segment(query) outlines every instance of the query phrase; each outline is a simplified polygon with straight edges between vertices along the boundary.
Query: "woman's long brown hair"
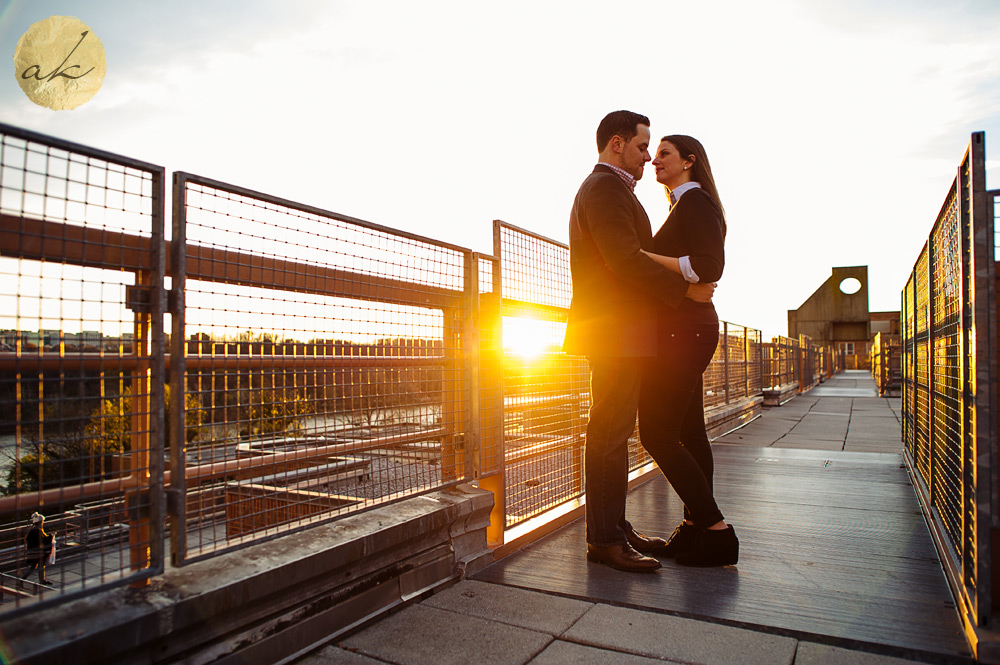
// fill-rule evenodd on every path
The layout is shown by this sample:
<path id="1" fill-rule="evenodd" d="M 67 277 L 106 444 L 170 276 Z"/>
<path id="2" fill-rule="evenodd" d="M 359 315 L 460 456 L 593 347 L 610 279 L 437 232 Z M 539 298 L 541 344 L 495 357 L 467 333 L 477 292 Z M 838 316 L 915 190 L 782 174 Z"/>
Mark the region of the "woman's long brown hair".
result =
<path id="1" fill-rule="evenodd" d="M 722 215 L 723 232 L 726 233 L 726 222 L 725 211 L 719 196 L 706 151 L 700 142 L 691 136 L 683 135 L 667 135 L 660 140 L 670 142 L 678 151 L 682 157 L 695 156 L 692 179 L 700 184 L 717 204 Z"/>

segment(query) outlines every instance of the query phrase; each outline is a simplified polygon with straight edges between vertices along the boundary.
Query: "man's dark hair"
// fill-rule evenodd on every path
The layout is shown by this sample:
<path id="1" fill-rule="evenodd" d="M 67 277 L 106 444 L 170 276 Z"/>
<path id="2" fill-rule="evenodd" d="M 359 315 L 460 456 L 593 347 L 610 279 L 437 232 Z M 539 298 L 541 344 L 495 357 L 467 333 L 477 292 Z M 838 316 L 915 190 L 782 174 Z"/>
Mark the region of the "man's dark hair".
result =
<path id="1" fill-rule="evenodd" d="M 637 125 L 650 125 L 650 121 L 646 116 L 626 110 L 618 110 L 610 113 L 604 117 L 597 130 L 597 146 L 599 152 L 603 151 L 613 136 L 620 136 L 627 142 L 637 135 Z"/>

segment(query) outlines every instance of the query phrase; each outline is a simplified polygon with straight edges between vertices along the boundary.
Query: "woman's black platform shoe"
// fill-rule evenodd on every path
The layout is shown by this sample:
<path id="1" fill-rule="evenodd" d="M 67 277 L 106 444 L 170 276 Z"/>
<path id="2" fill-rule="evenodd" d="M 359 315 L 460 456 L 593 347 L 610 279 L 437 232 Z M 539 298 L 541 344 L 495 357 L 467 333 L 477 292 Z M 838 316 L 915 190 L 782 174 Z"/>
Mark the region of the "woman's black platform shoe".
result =
<path id="1" fill-rule="evenodd" d="M 705 529 L 699 532 L 697 542 L 694 548 L 677 554 L 676 561 L 680 565 L 696 567 L 710 567 L 732 565 L 738 563 L 739 553 L 739 542 L 733 528 L 730 524 L 726 529 L 718 530 Z"/>
<path id="2" fill-rule="evenodd" d="M 677 526 L 667 541 L 665 545 L 652 550 L 652 555 L 667 558 L 673 558 L 681 553 L 692 549 L 696 547 L 698 542 L 698 536 L 700 529 L 692 524 L 684 522 Z"/>

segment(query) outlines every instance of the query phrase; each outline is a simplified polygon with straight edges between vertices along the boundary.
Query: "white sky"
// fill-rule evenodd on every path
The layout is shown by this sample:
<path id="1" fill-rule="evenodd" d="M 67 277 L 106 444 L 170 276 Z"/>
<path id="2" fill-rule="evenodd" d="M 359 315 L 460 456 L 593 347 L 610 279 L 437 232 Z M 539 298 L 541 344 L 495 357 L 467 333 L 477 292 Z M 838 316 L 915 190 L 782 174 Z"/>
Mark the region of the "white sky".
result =
<path id="1" fill-rule="evenodd" d="M 871 310 L 893 310 L 973 131 L 987 131 L 988 185 L 1000 187 L 1000 117 L 1000 3 L 990 0 L 809 1 L 765 0 L 665 1 L 611 4 L 604 2 L 234 2 L 58 2 L 13 0 L 0 12 L 0 52 L 12 57 L 18 38 L 32 23 L 52 15 L 78 15 L 103 42 L 109 66 L 102 90 L 90 102 L 72 111 L 53 111 L 34 105 L 20 92 L 11 63 L 0 79 L 0 121 L 258 190 L 490 253 L 493 218 L 566 242 L 569 208 L 578 185 L 596 162 L 594 131 L 604 113 L 624 107 L 650 116 L 653 134 L 690 133 L 706 145 L 728 215 L 727 268 L 715 301 L 722 319 L 784 335 L 787 310 L 797 308 L 838 266 L 869 265 Z M 650 167 L 637 190 L 656 229 L 668 208 Z"/>

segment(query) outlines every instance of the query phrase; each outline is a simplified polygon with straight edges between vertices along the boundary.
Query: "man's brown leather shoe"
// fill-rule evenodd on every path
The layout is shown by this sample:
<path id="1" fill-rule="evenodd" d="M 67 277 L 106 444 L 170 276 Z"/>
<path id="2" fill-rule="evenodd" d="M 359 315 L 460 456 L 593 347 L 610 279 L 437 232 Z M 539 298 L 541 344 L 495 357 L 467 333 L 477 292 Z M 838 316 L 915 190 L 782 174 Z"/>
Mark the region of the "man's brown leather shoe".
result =
<path id="1" fill-rule="evenodd" d="M 662 566 L 656 558 L 644 556 L 627 544 L 604 547 L 600 547 L 588 544 L 587 556 L 588 560 L 604 564 L 616 569 L 631 572 L 653 572 Z"/>
<path id="2" fill-rule="evenodd" d="M 635 550 L 640 553 L 649 554 L 666 547 L 667 541 L 658 537 L 648 537 L 641 533 L 632 529 L 626 529 L 626 535 L 629 545 Z"/>

